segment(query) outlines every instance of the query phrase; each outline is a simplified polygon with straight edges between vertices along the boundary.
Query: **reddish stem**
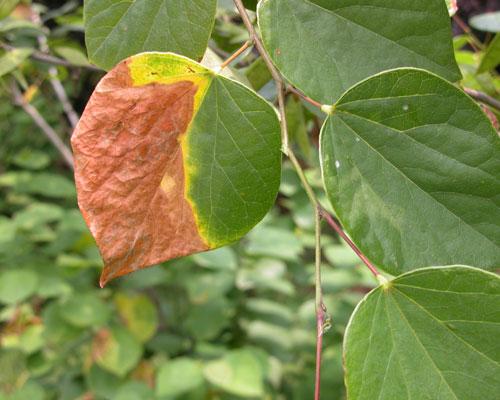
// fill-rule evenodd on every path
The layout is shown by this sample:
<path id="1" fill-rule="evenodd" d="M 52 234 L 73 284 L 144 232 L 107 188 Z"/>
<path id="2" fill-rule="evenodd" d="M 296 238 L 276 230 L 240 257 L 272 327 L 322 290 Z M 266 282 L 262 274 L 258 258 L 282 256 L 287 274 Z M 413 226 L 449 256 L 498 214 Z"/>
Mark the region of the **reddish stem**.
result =
<path id="1" fill-rule="evenodd" d="M 321 373 L 322 354 L 323 340 L 324 311 L 322 309 L 318 309 L 316 314 L 317 324 L 317 329 L 316 352 L 316 360 L 315 383 L 315 393 L 314 400 L 320 400 Z"/>
<path id="2" fill-rule="evenodd" d="M 322 105 L 322 104 L 312 99 L 304 94 L 300 91 L 296 89 L 296 88 L 292 86 L 288 86 L 288 90 L 303 99 L 307 102 L 316 107 L 321 109 Z"/>

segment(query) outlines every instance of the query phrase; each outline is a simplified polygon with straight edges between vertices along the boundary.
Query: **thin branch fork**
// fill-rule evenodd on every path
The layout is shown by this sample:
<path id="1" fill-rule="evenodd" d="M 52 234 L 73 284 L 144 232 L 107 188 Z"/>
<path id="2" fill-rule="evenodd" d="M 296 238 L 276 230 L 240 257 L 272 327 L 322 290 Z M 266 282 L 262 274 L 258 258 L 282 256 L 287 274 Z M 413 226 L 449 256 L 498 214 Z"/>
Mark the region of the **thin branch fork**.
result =
<path id="1" fill-rule="evenodd" d="M 17 84 L 13 80 L 11 88 L 14 99 L 14 103 L 22 108 L 32 119 L 58 151 L 62 155 L 63 159 L 69 168 L 73 170 L 74 168 L 74 160 L 71 151 L 64 143 L 54 130 L 46 121 L 36 108 L 25 100 L 25 99 Z"/>
<path id="2" fill-rule="evenodd" d="M 252 46 L 253 42 L 252 40 L 248 40 L 234 53 L 227 58 L 220 66 L 221 71 L 222 70 L 232 63 L 234 61 L 244 52 L 249 48 Z"/>

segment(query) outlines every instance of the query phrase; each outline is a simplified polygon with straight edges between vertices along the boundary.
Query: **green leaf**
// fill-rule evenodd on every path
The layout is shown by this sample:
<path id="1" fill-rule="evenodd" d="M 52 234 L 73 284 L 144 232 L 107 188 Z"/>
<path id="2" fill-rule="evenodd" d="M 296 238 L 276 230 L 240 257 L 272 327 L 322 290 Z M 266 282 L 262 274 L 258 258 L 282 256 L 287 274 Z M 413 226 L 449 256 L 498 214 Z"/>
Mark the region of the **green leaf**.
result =
<path id="1" fill-rule="evenodd" d="M 148 296 L 142 294 L 126 293 L 117 293 L 114 300 L 118 310 L 118 312 L 128 329 L 140 342 L 146 342 L 154 336 L 158 327 L 158 313 L 156 307 Z"/>
<path id="2" fill-rule="evenodd" d="M 174 360 L 170 360 L 161 366 L 158 372 L 156 382 L 156 393 L 158 397 L 176 398 L 181 395 L 191 392 L 203 384 L 204 380 L 202 367 L 200 362 L 192 359 L 182 357 Z"/>
<path id="3" fill-rule="evenodd" d="M 50 164 L 50 157 L 45 153 L 41 151 L 36 150 L 29 148 L 24 148 L 15 155 L 12 161 L 16 166 L 32 170 L 38 170 L 42 169 L 46 167 Z"/>
<path id="4" fill-rule="evenodd" d="M 261 362 L 255 353 L 250 350 L 244 349 L 229 352 L 221 359 L 209 362 L 204 369 L 204 373 L 205 377 L 209 382 L 231 394 L 243 397 L 253 397 L 262 398 L 264 394 L 264 384 L 263 386 L 264 371 Z"/>
<path id="5" fill-rule="evenodd" d="M 460 74 L 453 55 L 449 15 L 444 0 L 340 0 L 336 1 L 314 0 L 264 0 L 258 9 L 259 23 L 265 46 L 276 65 L 287 79 L 307 95 L 324 104 L 333 104 L 343 92 L 354 84 L 376 73 L 398 67 L 416 67 L 429 70 L 452 81 L 460 80 Z"/>
<path id="6" fill-rule="evenodd" d="M 81 49 L 69 46 L 54 46 L 54 52 L 74 65 L 81 66 L 90 66 L 89 61 L 84 53 Z"/>
<path id="7" fill-rule="evenodd" d="M 254 11 L 256 10 L 257 4 L 259 0 L 243 0 L 243 4 L 244 4 L 246 8 Z"/>
<path id="8" fill-rule="evenodd" d="M 21 0 L 0 0 L 0 19 L 2 19 L 8 16 L 17 5 L 20 1 Z"/>
<path id="9" fill-rule="evenodd" d="M 142 347 L 138 340 L 126 330 L 122 328 L 116 327 L 109 330 L 104 329 L 99 332 L 94 340 L 93 347 L 93 352 L 97 365 L 116 376 L 123 377 L 135 367 L 139 361 L 142 355 Z"/>
<path id="10" fill-rule="evenodd" d="M 405 274 L 371 292 L 358 306 L 351 318 L 344 342 L 345 367 L 348 398 L 357 400 L 388 399 L 413 399 L 468 400 L 472 399 L 497 400 L 500 383 L 500 349 L 497 344 L 500 336 L 500 280 L 498 276 L 474 268 L 464 267 L 434 268 L 422 269 Z"/>
<path id="11" fill-rule="evenodd" d="M 272 80 L 272 76 L 263 59 L 259 57 L 248 67 L 245 70 L 245 75 L 254 90 L 258 91 L 264 87 L 268 82 Z"/>
<path id="12" fill-rule="evenodd" d="M 221 270 L 234 271 L 237 267 L 237 259 L 234 251 L 229 247 L 224 247 L 211 251 L 197 254 L 192 257 L 195 263 L 203 267 L 216 270 Z"/>
<path id="13" fill-rule="evenodd" d="M 22 194 L 35 194 L 53 198 L 74 198 L 76 194 L 75 190 L 74 183 L 65 177 L 60 175 L 49 173 L 33 173 L 22 171 L 24 172 L 8 172 L 0 176 L 0 187 L 9 187 Z"/>
<path id="14" fill-rule="evenodd" d="M 201 59 L 205 52 L 214 23 L 216 8 L 216 0 L 178 0 L 174 1 L 166 0 L 84 0 L 84 10 L 86 41 L 90 61 L 105 69 L 110 69 L 122 60 L 134 54 L 146 51 L 169 51 L 181 54 L 194 59 Z"/>
<path id="15" fill-rule="evenodd" d="M 70 297 L 63 305 L 61 309 L 61 315 L 64 319 L 66 321 L 76 327 L 97 327 L 101 326 L 107 322 L 111 315 L 109 307 L 94 294 L 90 293 L 86 293 L 82 294 L 76 294 Z"/>
<path id="16" fill-rule="evenodd" d="M 7 52 L 0 56 L 0 77 L 1 77 L 15 70 L 22 63 L 32 54 L 33 50 L 28 48 L 19 48 Z"/>
<path id="17" fill-rule="evenodd" d="M 19 270 L 6 270 L 0 273 L 0 303 L 9 304 L 15 304 L 25 300 L 35 293 L 38 283 L 38 279 L 37 275 L 34 271 L 17 269 Z"/>
<path id="18" fill-rule="evenodd" d="M 482 31 L 491 32 L 500 32 L 500 11 L 495 12 L 490 12 L 474 16 L 470 19 L 469 24 L 474 28 Z"/>
<path id="19" fill-rule="evenodd" d="M 222 330 L 229 325 L 231 316 L 233 313 L 233 306 L 224 298 L 219 298 L 200 304 L 193 304 L 190 306 L 189 313 L 184 322 L 185 328 L 190 335 L 198 340 L 211 340 L 219 336 Z"/>
<path id="20" fill-rule="evenodd" d="M 303 246 L 295 234 L 289 230 L 262 225 L 258 225 L 248 236 L 248 244 L 245 251 L 250 255 L 275 257 L 283 260 L 294 261 L 298 259 L 303 250 Z"/>
<path id="21" fill-rule="evenodd" d="M 288 130 L 291 143 L 295 145 L 299 148 L 301 153 L 307 161 L 311 161 L 312 157 L 311 144 L 309 139 L 304 107 L 303 106 L 301 101 L 295 96 L 290 96 L 287 100 L 285 109 L 287 118 Z"/>
<path id="22" fill-rule="evenodd" d="M 496 68 L 500 63 L 500 33 L 497 34 L 489 45 L 484 54 L 477 72 L 478 74 L 492 70 Z"/>
<path id="23" fill-rule="evenodd" d="M 120 388 L 116 394 L 113 398 L 113 400 L 154 400 L 154 394 L 152 390 L 144 383 L 138 382 L 128 382 Z"/>
<path id="24" fill-rule="evenodd" d="M 330 200 L 345 229 L 361 249 L 373 262 L 393 275 L 427 265 L 443 265 L 466 264 L 488 269 L 500 266 L 500 140 L 488 119 L 474 101 L 450 83 L 425 71 L 413 69 L 399 69 L 380 74 L 365 81 L 346 92 L 336 105 L 332 116 L 327 119 L 321 133 L 321 153 L 324 182 Z"/>

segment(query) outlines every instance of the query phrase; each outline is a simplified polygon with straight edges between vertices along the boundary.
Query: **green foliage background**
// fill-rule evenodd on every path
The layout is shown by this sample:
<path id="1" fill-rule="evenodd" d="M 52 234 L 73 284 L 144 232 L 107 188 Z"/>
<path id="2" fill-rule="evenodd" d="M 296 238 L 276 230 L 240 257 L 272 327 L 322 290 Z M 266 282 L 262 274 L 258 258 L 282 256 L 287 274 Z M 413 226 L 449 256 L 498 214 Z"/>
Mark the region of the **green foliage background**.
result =
<path id="1" fill-rule="evenodd" d="M 8 91 L 8 80 L 4 75 L 0 92 L 0 399 L 118 399 L 307 399 L 313 391 L 315 332 L 313 274 L 313 212 L 291 167 L 285 165 L 278 203 L 266 219 L 243 240 L 234 246 L 157 266 L 113 282 L 103 291 L 96 284 L 102 267 L 98 251 L 78 211 L 72 177 L 55 150 L 33 124 L 29 117 L 12 103 Z M 344 398 L 341 347 L 344 330 L 354 307 L 376 283 L 351 251 L 325 229 L 323 279 L 326 305 L 333 318 L 333 328 L 325 335 L 323 390 L 328 398 Z M 0 20 L 2 39 L 18 46 L 36 47 L 36 35 L 47 34 L 51 52 L 76 64 L 85 64 L 81 2 L 72 0 L 31 5 L 41 12 L 46 26 L 35 25 L 6 30 L 9 19 Z M 321 198 L 321 185 L 317 161 L 317 136 L 322 117 L 291 95 L 287 102 L 292 139 Z M 47 64 L 27 60 L 14 71 L 16 79 L 33 93 L 32 103 L 67 141 L 70 131 L 61 106 L 50 89 Z M 223 54 L 233 52 L 247 37 L 228 1 L 221 1 L 211 45 Z M 456 36 L 456 55 L 468 86 L 499 97 L 500 81 L 496 73 L 475 74 L 481 59 L 465 48 L 467 37 Z M 58 73 L 72 101 L 81 112 L 101 73 L 60 67 Z M 274 89 L 258 61 L 252 64 L 251 54 L 238 73 L 270 100 Z M 0 67 L 7 65 L 3 57 Z"/>

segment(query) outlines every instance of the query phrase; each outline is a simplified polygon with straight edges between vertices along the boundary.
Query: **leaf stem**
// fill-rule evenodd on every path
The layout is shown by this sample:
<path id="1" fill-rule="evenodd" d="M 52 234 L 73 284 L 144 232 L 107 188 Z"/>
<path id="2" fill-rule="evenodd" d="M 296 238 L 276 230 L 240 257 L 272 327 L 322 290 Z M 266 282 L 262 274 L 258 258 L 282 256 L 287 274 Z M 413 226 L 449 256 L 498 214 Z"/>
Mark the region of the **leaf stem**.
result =
<path id="1" fill-rule="evenodd" d="M 235 60 L 245 51 L 252 46 L 253 42 L 252 40 L 248 40 L 234 53 L 225 60 L 220 66 L 220 70 L 222 70 L 225 68 Z"/>
<path id="2" fill-rule="evenodd" d="M 323 209 L 320 209 L 321 215 L 327 222 L 351 248 L 364 263 L 372 273 L 378 280 L 381 275 L 379 271 L 361 251 L 355 244 L 347 235 L 340 226 L 330 214 Z"/>
<path id="3" fill-rule="evenodd" d="M 322 104 L 312 99 L 304 94 L 293 86 L 289 85 L 287 90 L 297 95 L 305 101 L 316 107 L 320 109 L 322 108 Z"/>
<path id="4" fill-rule="evenodd" d="M 325 307 L 323 303 L 323 296 L 321 282 L 321 212 L 319 206 L 315 208 L 315 299 L 316 321 L 317 328 L 316 349 L 315 389 L 315 393 L 314 400 L 320 400 L 321 376 L 322 350 L 323 344 L 323 338 L 325 319 Z"/>

